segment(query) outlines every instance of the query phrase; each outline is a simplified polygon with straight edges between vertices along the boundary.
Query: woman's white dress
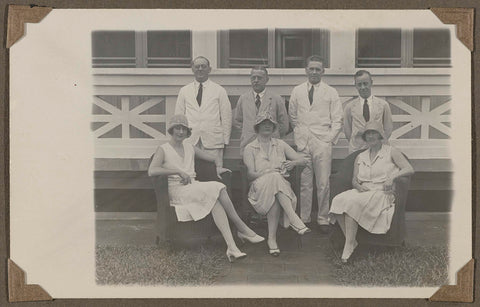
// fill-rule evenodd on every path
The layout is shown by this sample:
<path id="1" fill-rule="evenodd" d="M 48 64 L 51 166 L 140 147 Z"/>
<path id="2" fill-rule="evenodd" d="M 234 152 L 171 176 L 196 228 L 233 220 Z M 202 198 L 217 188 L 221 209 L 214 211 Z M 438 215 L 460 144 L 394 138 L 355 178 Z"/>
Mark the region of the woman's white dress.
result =
<path id="1" fill-rule="evenodd" d="M 183 142 L 184 154 L 184 158 L 181 157 L 169 143 L 162 144 L 161 146 L 164 152 L 164 163 L 163 167 L 173 169 L 179 169 L 190 175 L 192 182 L 186 185 L 181 183 L 181 177 L 178 175 L 168 175 L 168 185 L 170 205 L 175 207 L 176 214 L 179 221 L 196 221 L 201 219 L 208 215 L 217 201 L 221 190 L 226 187 L 224 184 L 215 181 L 205 182 L 200 182 L 195 180 L 196 175 L 194 165 L 194 157 L 195 153 L 192 144 Z"/>
<path id="2" fill-rule="evenodd" d="M 261 176 L 254 180 L 251 184 L 248 195 L 248 199 L 258 214 L 266 215 L 273 205 L 275 201 L 275 197 L 277 193 L 281 193 L 285 195 L 289 198 L 292 207 L 295 211 L 297 200 L 289 182 L 278 172 L 272 172 Z M 244 156 L 250 155 L 254 163 L 254 172 L 259 172 L 268 169 L 272 169 L 281 166 L 282 162 L 286 161 L 285 151 L 285 147 L 290 146 L 280 139 L 272 138 L 268 153 L 261 148 L 257 138 L 247 145 L 244 152 Z M 285 227 L 289 227 L 290 223 L 286 215 L 284 213 L 280 223 Z"/>
<path id="3" fill-rule="evenodd" d="M 394 195 L 393 191 L 384 191 L 384 183 L 389 175 L 399 171 L 391 156 L 391 151 L 392 147 L 384 144 L 372 161 L 370 159 L 370 151 L 369 149 L 359 154 L 357 159 L 358 169 L 357 179 L 372 190 L 360 193 L 357 189 L 352 189 L 339 194 L 332 200 L 330 213 L 339 214 L 346 213 L 356 221 L 362 227 L 371 233 L 378 234 L 384 234 L 389 230 L 394 210 Z"/>

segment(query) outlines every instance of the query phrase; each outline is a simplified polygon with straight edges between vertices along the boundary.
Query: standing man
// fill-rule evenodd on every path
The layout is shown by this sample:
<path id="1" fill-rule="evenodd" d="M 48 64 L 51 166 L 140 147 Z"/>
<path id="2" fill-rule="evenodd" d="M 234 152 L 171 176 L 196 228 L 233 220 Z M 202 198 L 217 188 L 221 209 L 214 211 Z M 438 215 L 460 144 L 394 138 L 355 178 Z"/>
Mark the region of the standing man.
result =
<path id="1" fill-rule="evenodd" d="M 192 128 L 192 135 L 186 140 L 194 145 L 216 156 L 223 164 L 223 154 L 224 146 L 228 145 L 231 133 L 232 117 L 231 105 L 226 92 L 224 88 L 208 79 L 211 71 L 209 60 L 202 56 L 198 56 L 192 62 L 192 69 L 195 79 L 194 81 L 181 88 L 177 100 L 175 110 L 175 114 L 184 114 L 187 118 Z"/>
<path id="2" fill-rule="evenodd" d="M 391 135 L 393 128 L 393 124 L 391 111 L 388 102 L 377 97 L 371 95 L 371 88 L 373 81 L 369 72 L 365 70 L 359 70 L 354 77 L 355 85 L 359 95 L 358 99 L 353 100 L 346 105 L 344 113 L 344 130 L 346 138 L 349 140 L 349 153 L 362 149 L 367 147 L 360 134 L 364 129 L 368 121 L 369 122 L 378 122 L 383 129 L 382 133 L 385 137 L 385 141 L 387 141 Z"/>
<path id="3" fill-rule="evenodd" d="M 256 66 L 251 69 L 250 79 L 253 89 L 241 95 L 237 103 L 234 119 L 234 126 L 241 129 L 240 148 L 240 153 L 242 157 L 245 146 L 255 139 L 256 135 L 254 128 L 258 112 L 264 113 L 267 111 L 278 124 L 277 129 L 272 136 L 276 138 L 281 138 L 288 132 L 289 122 L 287 111 L 286 111 L 284 99 L 280 96 L 266 89 L 266 85 L 269 79 L 267 69 L 262 66 Z"/>
<path id="4" fill-rule="evenodd" d="M 294 139 L 297 146 L 297 150 L 302 152 L 311 160 L 301 174 L 301 187 L 300 200 L 301 218 L 303 222 L 307 223 L 311 222 L 311 214 L 313 190 L 313 174 L 316 180 L 318 207 L 317 223 L 322 233 L 328 233 L 329 229 L 328 213 L 329 209 L 329 178 L 331 169 L 332 153 L 332 144 L 336 143 L 342 127 L 342 106 L 337 91 L 321 80 L 324 73 L 324 60 L 315 54 L 306 59 L 306 66 L 305 70 L 308 81 L 296 86 L 291 93 L 289 108 L 290 119 L 294 129 Z"/>

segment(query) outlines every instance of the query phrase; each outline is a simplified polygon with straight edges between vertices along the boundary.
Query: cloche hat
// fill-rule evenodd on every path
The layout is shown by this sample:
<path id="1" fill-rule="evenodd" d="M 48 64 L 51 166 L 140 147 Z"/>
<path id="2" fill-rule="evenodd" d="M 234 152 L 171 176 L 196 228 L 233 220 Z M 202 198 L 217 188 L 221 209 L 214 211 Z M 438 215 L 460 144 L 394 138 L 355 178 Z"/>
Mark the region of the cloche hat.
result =
<path id="1" fill-rule="evenodd" d="M 273 118 L 271 114 L 268 112 L 262 112 L 257 115 L 256 120 L 254 126 L 254 130 L 257 134 L 258 133 L 258 129 L 260 124 L 264 121 L 267 120 L 273 123 L 274 124 L 274 128 L 275 130 L 278 124 Z"/>
<path id="2" fill-rule="evenodd" d="M 187 137 L 190 137 L 192 133 L 192 128 L 190 128 L 188 124 L 188 120 L 186 116 L 182 114 L 177 114 L 173 116 L 172 116 L 169 122 L 168 128 L 167 130 L 170 135 L 172 135 L 173 132 L 172 131 L 174 127 L 179 125 L 185 127 L 187 130 Z"/>
<path id="3" fill-rule="evenodd" d="M 380 134 L 381 138 L 384 139 L 385 139 L 384 131 L 383 127 L 380 123 L 373 121 L 369 122 L 368 121 L 365 127 L 361 133 L 361 137 L 365 142 L 365 138 L 366 132 L 371 131 L 375 131 Z"/>

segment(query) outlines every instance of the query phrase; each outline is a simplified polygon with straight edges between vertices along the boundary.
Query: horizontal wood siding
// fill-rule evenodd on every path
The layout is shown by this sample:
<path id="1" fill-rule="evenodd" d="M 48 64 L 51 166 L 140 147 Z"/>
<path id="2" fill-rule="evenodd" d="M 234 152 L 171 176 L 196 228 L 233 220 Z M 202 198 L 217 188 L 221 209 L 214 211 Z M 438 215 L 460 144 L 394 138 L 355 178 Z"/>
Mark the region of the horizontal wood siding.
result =
<path id="1" fill-rule="evenodd" d="M 145 159 L 151 156 L 157 146 L 169 139 L 164 130 L 166 123 L 174 111 L 177 93 L 182 86 L 192 81 L 191 69 L 123 69 L 94 69 L 94 87 L 92 129 L 95 135 L 95 159 Z M 373 93 L 387 100 L 391 106 L 395 124 L 394 139 L 390 142 L 414 160 L 449 160 L 450 107 L 454 103 L 450 97 L 450 75 L 448 69 L 374 69 L 374 82 Z M 249 69 L 214 69 L 210 78 L 225 87 L 230 97 L 233 110 L 239 95 L 250 90 Z M 300 69 L 271 69 L 268 88 L 283 96 L 287 101 L 294 86 L 305 81 L 304 71 Z M 353 85 L 353 76 L 337 70 L 327 70 L 324 81 L 336 88 L 344 104 L 358 95 Z M 231 141 L 225 151 L 225 159 L 239 159 L 239 131 L 233 130 Z M 343 159 L 347 154 L 347 140 L 342 136 L 333 149 L 334 159 Z M 289 143 L 293 144 L 292 135 L 285 137 Z M 157 111 L 148 111 L 148 107 L 156 107 Z M 448 166 L 440 166 L 444 169 Z"/>

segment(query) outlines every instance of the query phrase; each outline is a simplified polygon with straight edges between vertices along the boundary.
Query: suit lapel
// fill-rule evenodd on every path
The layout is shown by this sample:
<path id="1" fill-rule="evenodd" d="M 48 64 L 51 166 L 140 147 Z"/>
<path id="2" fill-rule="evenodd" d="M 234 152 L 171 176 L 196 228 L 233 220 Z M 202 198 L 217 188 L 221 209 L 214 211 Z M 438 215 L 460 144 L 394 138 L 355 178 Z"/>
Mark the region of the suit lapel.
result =
<path id="1" fill-rule="evenodd" d="M 379 109 L 379 104 L 377 99 L 376 97 L 372 95 L 372 108 L 373 110 L 372 115 L 373 113 L 373 112 L 378 113 L 380 108 Z"/>
<path id="2" fill-rule="evenodd" d="M 357 112 L 358 112 L 361 123 L 364 125 L 366 124 L 365 118 L 363 116 L 363 99 L 359 96 L 357 99 Z"/>
<path id="3" fill-rule="evenodd" d="M 264 93 L 263 101 L 261 105 L 260 109 L 265 111 L 267 110 L 271 112 L 272 110 L 272 97 L 268 91 L 269 90 L 265 90 L 265 95 Z M 272 116 L 274 115 L 273 113 Z"/>
<path id="4" fill-rule="evenodd" d="M 311 104 L 310 105 L 309 98 L 309 84 L 307 81 L 305 84 L 305 90 L 303 92 L 304 97 L 303 102 L 304 100 L 306 105 L 308 109 L 308 110 L 312 110 L 313 107 L 315 103 L 315 101 Z"/>
<path id="5" fill-rule="evenodd" d="M 196 89 L 194 81 L 193 83 L 192 81 L 190 90 L 188 91 L 191 95 L 189 100 L 186 101 L 189 102 L 190 102 L 192 107 L 196 110 L 198 111 L 200 110 L 200 106 L 199 106 L 197 101 L 196 98 Z M 203 98 L 202 101 L 203 103 Z"/>

